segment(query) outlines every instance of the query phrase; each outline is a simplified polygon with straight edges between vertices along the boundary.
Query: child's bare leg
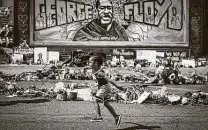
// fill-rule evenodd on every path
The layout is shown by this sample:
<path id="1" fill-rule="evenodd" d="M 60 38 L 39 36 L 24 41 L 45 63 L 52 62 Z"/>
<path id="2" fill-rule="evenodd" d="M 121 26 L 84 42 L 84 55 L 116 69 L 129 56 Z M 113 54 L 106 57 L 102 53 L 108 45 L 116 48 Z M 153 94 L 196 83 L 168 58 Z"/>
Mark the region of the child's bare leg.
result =
<path id="1" fill-rule="evenodd" d="M 95 100 L 95 105 L 96 113 L 98 117 L 102 117 L 101 116 L 100 106 L 97 100 Z"/>
<path id="2" fill-rule="evenodd" d="M 104 104 L 105 106 L 110 112 L 113 116 L 115 120 L 117 126 L 119 126 L 121 121 L 121 115 L 117 115 L 115 111 L 111 105 L 110 105 L 108 101 L 105 101 Z"/>
<path id="3" fill-rule="evenodd" d="M 104 104 L 104 106 L 108 109 L 115 119 L 118 117 L 118 116 L 115 111 L 113 107 L 110 105 L 108 101 L 105 101 Z"/>

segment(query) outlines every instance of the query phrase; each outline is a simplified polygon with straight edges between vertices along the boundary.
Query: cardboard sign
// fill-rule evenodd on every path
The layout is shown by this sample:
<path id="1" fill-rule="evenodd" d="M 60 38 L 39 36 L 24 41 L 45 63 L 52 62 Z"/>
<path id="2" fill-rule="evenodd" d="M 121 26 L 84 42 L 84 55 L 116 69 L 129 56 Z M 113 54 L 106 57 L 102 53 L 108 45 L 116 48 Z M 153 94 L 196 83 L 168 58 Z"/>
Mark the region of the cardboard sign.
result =
<path id="1" fill-rule="evenodd" d="M 187 68 L 190 67 L 191 67 L 195 68 L 196 64 L 195 65 L 195 60 L 184 60 L 183 58 L 182 63 L 182 65 Z"/>
<path id="2" fill-rule="evenodd" d="M 145 59 L 149 61 L 149 62 L 156 63 L 156 51 L 154 50 L 138 50 L 136 56 L 137 60 L 138 59 L 144 60 Z"/>
<path id="3" fill-rule="evenodd" d="M 22 62 L 23 60 L 23 54 L 13 54 L 12 57 L 12 61 L 13 63 L 17 63 L 17 61 Z"/>
<path id="4" fill-rule="evenodd" d="M 47 47 L 36 47 L 38 48 L 34 48 L 34 63 L 38 63 L 38 62 L 42 61 L 43 64 L 46 64 L 47 62 Z"/>
<path id="5" fill-rule="evenodd" d="M 52 62 L 56 62 L 59 61 L 59 52 L 52 51 L 48 51 L 48 60 L 49 64 L 52 60 Z"/>
<path id="6" fill-rule="evenodd" d="M 161 58 L 165 57 L 165 53 L 163 52 L 156 52 L 156 56 L 159 57 L 163 57 Z"/>

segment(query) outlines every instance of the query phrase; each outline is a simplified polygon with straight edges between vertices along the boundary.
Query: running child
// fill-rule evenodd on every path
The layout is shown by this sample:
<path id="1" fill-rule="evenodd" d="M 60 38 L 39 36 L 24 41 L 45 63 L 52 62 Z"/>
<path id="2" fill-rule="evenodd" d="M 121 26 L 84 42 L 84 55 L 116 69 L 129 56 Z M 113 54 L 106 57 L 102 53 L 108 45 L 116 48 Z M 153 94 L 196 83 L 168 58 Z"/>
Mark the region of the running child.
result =
<path id="1" fill-rule="evenodd" d="M 109 96 L 111 92 L 111 88 L 109 84 L 110 83 L 114 85 L 117 88 L 121 90 L 123 90 L 123 88 L 119 86 L 113 81 L 109 79 L 109 78 L 105 76 L 105 73 L 101 66 L 102 66 L 103 62 L 103 60 L 102 56 L 98 54 L 93 54 L 95 55 L 90 56 L 89 61 L 89 67 L 92 68 L 92 71 L 96 78 L 98 82 L 98 91 L 92 96 L 96 97 L 95 101 L 95 105 L 97 117 L 91 120 L 91 121 L 95 121 L 98 122 L 103 120 L 102 115 L 101 117 L 101 112 L 99 103 L 99 99 L 103 99 L 104 101 L 104 105 L 109 111 L 113 116 L 115 120 L 117 126 L 121 125 L 120 124 L 121 119 L 121 115 L 119 115 L 115 112 L 114 108 L 110 105 L 108 100 L 106 100 Z"/>

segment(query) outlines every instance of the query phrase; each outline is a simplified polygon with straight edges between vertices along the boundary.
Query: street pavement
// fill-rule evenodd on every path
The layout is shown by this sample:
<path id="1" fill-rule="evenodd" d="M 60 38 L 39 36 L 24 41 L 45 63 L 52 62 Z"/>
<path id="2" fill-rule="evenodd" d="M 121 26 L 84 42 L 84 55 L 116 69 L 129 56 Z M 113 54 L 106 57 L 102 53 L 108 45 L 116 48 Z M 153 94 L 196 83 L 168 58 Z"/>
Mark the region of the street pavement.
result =
<path id="1" fill-rule="evenodd" d="M 83 101 L 58 101 L 54 100 L 49 102 L 35 103 L 21 103 L 13 105 L 4 106 L 0 106 L 0 130 L 117 130 L 115 129 L 122 130 L 208 130 L 208 106 L 193 106 L 171 105 L 163 105 L 141 104 L 131 104 L 115 103 L 111 103 L 114 108 L 118 114 L 122 114 L 122 120 L 120 126 L 116 127 L 115 123 L 113 118 L 107 110 L 107 109 L 103 107 L 103 104 L 101 104 L 101 109 L 104 121 L 100 122 L 90 122 L 91 118 L 95 117 L 95 111 L 94 107 L 93 102 Z"/>
<path id="2" fill-rule="evenodd" d="M 101 104 L 102 113 L 104 120 L 101 122 L 90 122 L 91 118 L 95 117 L 95 110 L 93 102 L 85 101 L 66 101 L 46 100 L 37 98 L 23 99 L 16 99 L 10 98 L 9 100 L 2 97 L 0 97 L 0 130 L 117 130 L 115 129 L 122 130 L 208 130 L 208 106 L 193 106 L 171 105 L 138 104 L 111 103 L 115 109 L 117 113 L 123 115 L 121 125 L 117 129 L 113 118 L 104 106 Z M 181 95 L 188 91 L 200 91 L 208 92 L 208 85 L 166 85 L 168 92 Z M 15 74 L 27 71 L 34 71 L 42 68 L 45 66 L 14 66 L 10 67 L 6 66 L 0 66 L 0 71 L 2 71 L 11 74 Z M 40 86 L 45 86 L 49 87 L 53 83 L 47 82 L 27 81 L 21 83 L 24 87 L 28 85 L 35 84 Z M 208 72 L 208 68 L 206 67 L 204 68 L 196 68 L 197 72 L 202 75 L 206 74 Z M 187 74 L 195 71 L 195 69 L 186 69 L 182 68 L 182 73 Z M 150 86 L 146 88 L 152 90 L 163 86 Z M 55 84 L 57 81 L 51 81 Z"/>

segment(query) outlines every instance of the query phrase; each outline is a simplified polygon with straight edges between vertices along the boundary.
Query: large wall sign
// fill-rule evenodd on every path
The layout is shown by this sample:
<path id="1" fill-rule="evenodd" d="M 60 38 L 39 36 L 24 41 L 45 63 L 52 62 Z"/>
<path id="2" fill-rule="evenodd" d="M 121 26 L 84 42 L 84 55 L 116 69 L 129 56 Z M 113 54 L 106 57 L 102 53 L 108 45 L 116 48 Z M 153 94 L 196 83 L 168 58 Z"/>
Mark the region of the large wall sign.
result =
<path id="1" fill-rule="evenodd" d="M 34 6 L 33 15 L 33 25 L 34 35 L 33 39 L 35 44 L 39 44 L 42 43 L 48 45 L 79 45 L 84 46 L 88 45 L 105 46 L 144 46 L 163 46 L 161 45 L 170 46 L 188 46 L 188 0 L 116 0 L 53 0 L 34 0 L 32 6 Z"/>

